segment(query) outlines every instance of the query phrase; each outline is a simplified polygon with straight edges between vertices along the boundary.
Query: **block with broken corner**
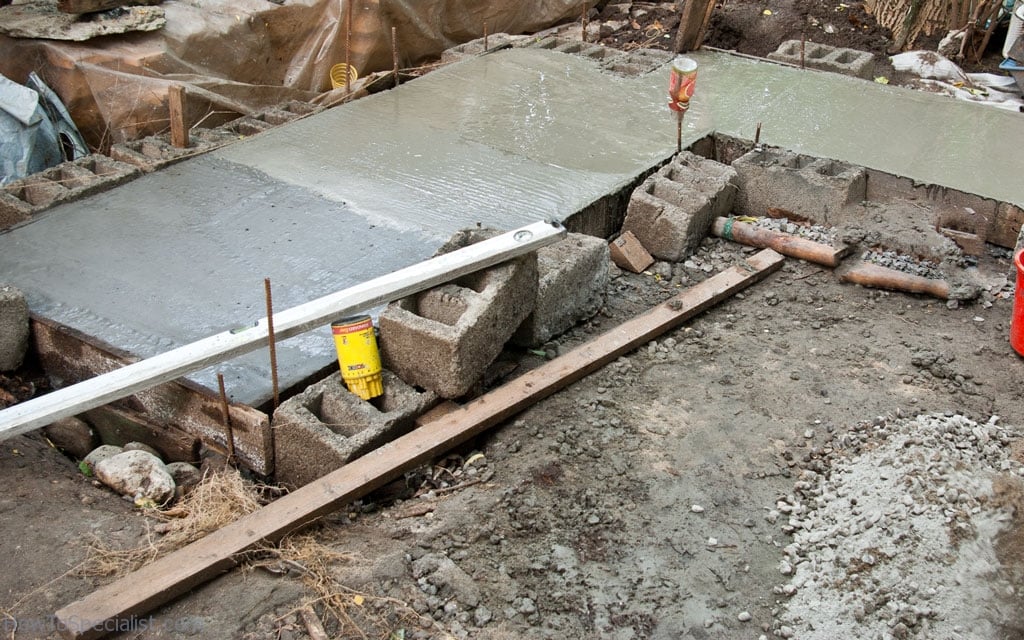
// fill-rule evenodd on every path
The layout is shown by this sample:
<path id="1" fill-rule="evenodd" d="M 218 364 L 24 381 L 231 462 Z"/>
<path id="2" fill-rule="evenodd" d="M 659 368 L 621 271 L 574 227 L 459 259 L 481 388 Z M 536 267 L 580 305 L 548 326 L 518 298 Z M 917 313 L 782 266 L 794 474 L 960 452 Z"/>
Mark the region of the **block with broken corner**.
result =
<path id="1" fill-rule="evenodd" d="M 652 256 L 658 259 L 676 261 L 684 259 L 696 251 L 715 218 L 726 215 L 731 211 L 736 190 L 736 171 L 728 166 L 689 152 L 681 152 L 667 165 L 645 180 L 631 195 L 622 229 L 632 232 Z"/>
<path id="2" fill-rule="evenodd" d="M 519 326 L 534 309 L 537 289 L 537 257 L 531 254 L 464 276 L 446 284 L 391 303 L 380 316 L 380 348 L 384 364 L 408 383 L 433 391 L 444 398 L 457 398 L 466 394 L 481 378 Z M 459 233 L 441 249 L 442 253 L 473 244 L 497 233 L 487 230 L 474 230 Z"/>

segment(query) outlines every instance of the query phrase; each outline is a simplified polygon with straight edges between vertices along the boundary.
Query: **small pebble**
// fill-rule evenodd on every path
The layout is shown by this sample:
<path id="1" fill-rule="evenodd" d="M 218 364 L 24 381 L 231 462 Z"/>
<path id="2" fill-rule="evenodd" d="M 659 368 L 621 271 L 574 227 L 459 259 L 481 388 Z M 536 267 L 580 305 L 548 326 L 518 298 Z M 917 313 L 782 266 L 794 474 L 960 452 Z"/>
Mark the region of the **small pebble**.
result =
<path id="1" fill-rule="evenodd" d="M 737 615 L 737 619 L 742 622 L 746 622 L 751 621 L 752 617 L 750 613 L 746 611 L 742 611 Z"/>

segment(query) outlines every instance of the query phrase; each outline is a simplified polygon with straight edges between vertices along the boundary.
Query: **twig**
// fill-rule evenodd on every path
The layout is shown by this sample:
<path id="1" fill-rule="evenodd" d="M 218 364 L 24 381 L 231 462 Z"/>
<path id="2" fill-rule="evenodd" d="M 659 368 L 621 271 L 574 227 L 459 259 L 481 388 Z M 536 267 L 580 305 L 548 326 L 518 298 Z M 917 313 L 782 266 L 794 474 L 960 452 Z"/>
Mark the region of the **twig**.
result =
<path id="1" fill-rule="evenodd" d="M 309 606 L 305 606 L 298 609 L 311 640 L 330 640 L 326 632 L 321 621 L 313 609 Z"/>

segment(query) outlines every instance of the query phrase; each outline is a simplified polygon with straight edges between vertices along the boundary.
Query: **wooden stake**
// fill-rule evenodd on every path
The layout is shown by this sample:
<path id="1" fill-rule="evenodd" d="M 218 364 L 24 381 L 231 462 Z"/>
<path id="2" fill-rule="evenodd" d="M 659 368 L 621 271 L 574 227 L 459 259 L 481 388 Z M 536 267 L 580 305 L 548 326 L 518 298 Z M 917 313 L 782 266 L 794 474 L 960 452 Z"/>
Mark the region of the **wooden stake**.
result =
<path id="1" fill-rule="evenodd" d="M 243 553 L 264 540 L 275 541 L 390 482 L 401 475 L 514 416 L 533 405 L 756 282 L 780 268 L 785 258 L 773 251 L 764 249 L 736 266 L 719 273 L 604 334 L 482 396 L 450 414 L 398 438 L 254 512 L 103 587 L 57 611 L 55 615 L 64 636 L 76 640 L 90 640 L 104 635 L 104 629 L 117 628 L 117 622 L 140 616 L 234 567 Z"/>
<path id="2" fill-rule="evenodd" d="M 177 148 L 186 148 L 190 145 L 188 121 L 185 115 L 186 95 L 184 87 L 180 85 L 174 84 L 169 87 L 168 94 L 168 105 L 171 135 L 171 145 Z"/>
<path id="3" fill-rule="evenodd" d="M 265 278 L 266 317 L 267 321 L 268 343 L 272 380 L 273 396 L 273 407 L 275 411 L 279 405 L 279 386 L 276 353 L 276 340 L 273 322 L 273 309 L 271 287 L 271 282 L 269 278 Z"/>
<path id="4" fill-rule="evenodd" d="M 352 7 L 353 0 L 346 0 L 346 21 L 345 44 L 345 73 L 346 95 L 350 94 L 351 90 L 351 40 L 353 12 Z"/>
<path id="5" fill-rule="evenodd" d="M 300 608 L 299 611 L 311 640 L 330 640 L 319 618 L 311 606 L 307 605 Z"/>
<path id="6" fill-rule="evenodd" d="M 762 123 L 758 121 L 756 127 L 754 142 L 755 147 L 759 145 L 760 137 L 761 133 Z"/>
<path id="7" fill-rule="evenodd" d="M 394 85 L 397 89 L 400 83 L 399 74 L 399 64 L 397 42 L 396 27 L 391 27 L 392 47 L 394 81 Z"/>
<path id="8" fill-rule="evenodd" d="M 232 421 L 231 422 L 229 403 L 226 391 L 223 374 L 218 371 L 217 376 L 222 416 L 222 421 L 226 431 L 226 440 L 228 455 L 228 464 L 234 464 L 235 460 L 235 446 Z"/>

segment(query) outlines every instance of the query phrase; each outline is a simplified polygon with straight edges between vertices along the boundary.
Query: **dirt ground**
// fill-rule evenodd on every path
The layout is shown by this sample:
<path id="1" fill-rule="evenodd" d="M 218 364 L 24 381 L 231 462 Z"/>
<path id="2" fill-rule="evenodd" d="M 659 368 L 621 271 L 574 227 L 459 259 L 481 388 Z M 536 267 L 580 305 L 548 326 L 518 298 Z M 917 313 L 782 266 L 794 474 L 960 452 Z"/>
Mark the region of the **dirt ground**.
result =
<path id="1" fill-rule="evenodd" d="M 122 638 L 197 638 L 294 639 L 310 637 L 298 609 L 309 602 L 334 638 L 678 638 L 839 637 L 1024 639 L 1024 439 L 1024 362 L 1007 344 L 1012 299 L 1009 252 L 992 246 L 966 271 L 984 290 L 977 300 L 959 305 L 839 283 L 832 271 L 792 259 L 767 279 L 604 368 L 392 487 L 324 520 L 314 532 L 323 547 L 335 596 L 351 622 L 331 616 L 308 568 L 296 562 L 233 571 L 122 629 Z M 82 474 L 37 433 L 0 442 L 3 578 L 0 582 L 0 638 L 58 638 L 52 612 L 109 581 L 79 572 L 94 535 L 116 549 L 143 546 L 155 536 L 155 521 Z M 709 238 L 696 256 L 680 264 L 658 263 L 644 275 L 614 271 L 606 305 L 598 316 L 545 347 L 553 357 L 748 256 L 751 249 Z M 773 1 L 727 4 L 714 18 L 711 44 L 762 55 L 794 32 L 754 25 L 770 6 L 774 16 L 837 16 L 833 8 Z M 0 382 L 18 400 L 45 383 L 28 369 Z M 867 49 L 884 48 L 883 33 L 871 27 L 857 31 Z M 521 369 L 542 362 L 540 354 L 518 353 Z"/>

